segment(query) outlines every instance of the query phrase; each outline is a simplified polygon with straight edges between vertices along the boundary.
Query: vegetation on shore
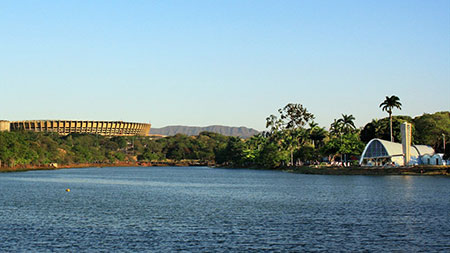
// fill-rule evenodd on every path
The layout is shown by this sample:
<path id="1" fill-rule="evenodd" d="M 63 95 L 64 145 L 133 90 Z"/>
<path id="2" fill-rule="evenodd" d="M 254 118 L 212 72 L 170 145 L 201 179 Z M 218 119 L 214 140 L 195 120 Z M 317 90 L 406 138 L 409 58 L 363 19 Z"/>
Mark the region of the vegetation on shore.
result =
<path id="1" fill-rule="evenodd" d="M 210 132 L 202 132 L 196 136 L 188 136 L 179 134 L 165 138 L 155 139 L 140 136 L 126 137 L 109 137 L 86 134 L 71 134 L 63 137 L 53 133 L 41 133 L 25 131 L 0 132 L 0 166 L 4 170 L 25 168 L 47 168 L 54 164 L 61 166 L 76 166 L 82 164 L 145 164 L 149 165 L 167 162 L 177 164 L 184 160 L 184 164 L 217 164 L 222 166 L 282 169 L 300 167 L 306 164 L 320 165 L 325 156 L 329 162 L 344 161 L 357 166 L 357 159 L 361 154 L 366 143 L 373 138 L 390 139 L 391 135 L 394 141 L 400 141 L 400 124 L 407 120 L 413 127 L 413 143 L 430 145 L 438 152 L 444 152 L 443 137 L 447 136 L 447 145 L 449 144 L 450 128 L 450 112 L 439 112 L 432 114 L 426 114 L 413 118 L 406 116 L 392 116 L 390 112 L 388 118 L 373 120 L 360 129 L 355 127 L 353 114 L 343 114 L 331 124 L 328 131 L 314 122 L 314 115 L 300 104 L 289 104 L 278 110 L 278 115 L 270 115 L 266 120 L 267 130 L 248 139 L 242 139 L 238 137 L 230 137 Z M 450 148 L 446 148 L 445 158 L 449 158 Z"/>
<path id="2" fill-rule="evenodd" d="M 400 124 L 406 121 L 412 124 L 413 133 L 412 144 L 422 144 L 431 146 L 439 153 L 444 153 L 443 137 L 450 135 L 450 112 L 439 112 L 432 114 L 426 114 L 413 118 L 406 116 L 391 116 L 378 120 L 373 120 L 360 129 L 356 128 L 354 124 L 355 117 L 343 113 L 341 118 L 334 120 L 328 131 L 314 122 L 314 115 L 306 110 L 301 104 L 289 104 L 283 108 L 278 110 L 278 116 L 272 115 L 267 118 L 267 125 L 268 131 L 244 141 L 230 139 L 225 149 L 225 159 L 219 163 L 226 163 L 234 167 L 253 167 L 276 168 L 297 167 L 312 164 L 320 164 L 325 156 L 329 162 L 339 162 L 343 161 L 353 166 L 358 165 L 358 159 L 367 143 L 374 138 L 389 140 L 391 135 L 390 122 L 392 118 L 392 134 L 394 141 L 401 142 Z M 450 148 L 446 148 L 444 158 L 448 160 Z M 448 136 L 445 143 L 448 147 L 449 141 Z"/>
<path id="3" fill-rule="evenodd" d="M 185 159 L 202 163 L 214 161 L 221 147 L 225 146 L 229 137 L 209 132 L 205 132 L 193 137 L 179 134 L 175 136 L 154 140 L 147 137 L 138 136 L 128 137 L 109 137 L 87 134 L 72 134 L 65 136 L 49 133 L 25 131 L 14 131 L 10 132 L 0 132 L 0 155 L 1 167 L 19 168 L 49 166 L 53 164 L 58 164 L 58 166 L 84 164 L 113 164 L 158 161 L 169 161 L 180 162 Z"/>

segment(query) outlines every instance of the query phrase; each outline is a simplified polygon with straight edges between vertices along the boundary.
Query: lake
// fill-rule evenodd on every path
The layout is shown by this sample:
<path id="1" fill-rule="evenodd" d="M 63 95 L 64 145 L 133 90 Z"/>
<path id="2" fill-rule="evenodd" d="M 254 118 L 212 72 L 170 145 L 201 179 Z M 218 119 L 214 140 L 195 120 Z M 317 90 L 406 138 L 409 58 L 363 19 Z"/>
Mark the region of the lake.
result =
<path id="1" fill-rule="evenodd" d="M 310 251 L 366 251 L 435 252 L 450 251 L 450 177 L 402 176 L 334 176 L 293 174 L 276 171 L 259 170 L 222 169 L 202 167 L 114 167 L 110 168 L 91 168 L 11 173 L 0 173 L 0 251 L 58 251 L 62 252 L 99 251 L 133 251 L 243 252 L 280 251 L 287 252 Z"/>

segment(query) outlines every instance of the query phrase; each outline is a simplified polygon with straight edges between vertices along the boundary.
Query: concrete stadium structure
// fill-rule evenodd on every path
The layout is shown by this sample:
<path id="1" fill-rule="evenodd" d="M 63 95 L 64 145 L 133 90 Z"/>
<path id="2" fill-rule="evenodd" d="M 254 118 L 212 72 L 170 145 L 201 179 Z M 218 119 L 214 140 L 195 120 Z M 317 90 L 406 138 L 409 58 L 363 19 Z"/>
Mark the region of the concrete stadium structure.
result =
<path id="1" fill-rule="evenodd" d="M 144 136 L 148 136 L 152 124 L 144 123 L 137 123 L 118 121 L 89 121 L 67 120 L 28 120 L 26 121 L 0 121 L 0 130 L 7 131 L 22 130 L 26 130 L 38 132 L 53 132 L 62 135 L 67 135 L 71 133 L 80 133 L 97 134 L 107 136 L 132 136 L 137 135 Z"/>
<path id="2" fill-rule="evenodd" d="M 0 120 L 0 131 L 10 131 L 10 122 L 8 121 Z"/>

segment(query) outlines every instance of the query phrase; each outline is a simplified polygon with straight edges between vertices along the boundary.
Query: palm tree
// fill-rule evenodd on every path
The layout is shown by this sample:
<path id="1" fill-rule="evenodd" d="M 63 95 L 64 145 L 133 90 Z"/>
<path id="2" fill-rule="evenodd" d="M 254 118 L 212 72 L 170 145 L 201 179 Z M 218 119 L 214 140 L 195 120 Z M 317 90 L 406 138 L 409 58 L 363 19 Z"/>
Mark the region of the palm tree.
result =
<path id="1" fill-rule="evenodd" d="M 323 141 L 325 139 L 326 135 L 327 134 L 325 129 L 318 126 L 316 126 L 310 130 L 309 138 L 312 140 L 313 147 L 319 146 Z"/>
<path id="2" fill-rule="evenodd" d="M 350 114 L 351 115 L 342 114 L 342 118 L 337 121 L 340 122 L 342 131 L 346 134 L 351 132 L 356 129 L 356 127 L 354 123 L 355 118 L 354 116 Z"/>
<path id="3" fill-rule="evenodd" d="M 390 134 L 391 142 L 393 142 L 393 138 L 392 121 L 392 109 L 395 108 L 401 109 L 402 103 L 401 105 L 399 97 L 393 95 L 390 97 L 386 96 L 386 99 L 381 103 L 379 107 L 382 108 L 382 111 L 386 111 L 389 115 L 390 123 Z"/>
<path id="4" fill-rule="evenodd" d="M 318 126 L 318 122 L 317 124 L 314 120 L 310 122 L 309 125 L 310 129 L 312 129 Z"/>
<path id="5" fill-rule="evenodd" d="M 313 148 L 315 145 L 314 140 L 312 137 L 311 139 L 314 129 L 318 127 L 318 123 L 314 122 L 314 120 L 310 122 L 309 125 L 310 129 L 309 127 L 308 132 L 310 139 L 312 142 Z"/>
<path id="6" fill-rule="evenodd" d="M 293 166 L 294 164 L 294 159 L 293 155 L 295 150 L 297 150 L 304 145 L 307 140 L 310 139 L 309 134 L 307 130 L 303 128 L 298 128 L 296 129 L 292 129 L 281 132 L 281 139 L 280 144 L 286 149 L 291 152 L 290 153 L 291 158 L 290 165 Z"/>
<path id="7" fill-rule="evenodd" d="M 334 119 L 334 122 L 331 124 L 330 129 L 330 133 L 335 136 L 340 136 L 342 131 L 342 126 L 341 121 Z"/>

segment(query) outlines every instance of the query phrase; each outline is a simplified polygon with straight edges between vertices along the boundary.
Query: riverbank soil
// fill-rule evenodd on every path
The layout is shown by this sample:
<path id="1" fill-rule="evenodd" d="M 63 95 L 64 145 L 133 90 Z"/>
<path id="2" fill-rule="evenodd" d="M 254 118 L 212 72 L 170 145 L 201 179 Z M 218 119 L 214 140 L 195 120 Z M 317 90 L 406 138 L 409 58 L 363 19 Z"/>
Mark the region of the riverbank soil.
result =
<path id="1" fill-rule="evenodd" d="M 425 175 L 429 176 L 433 175 L 450 176 L 450 166 L 423 166 L 401 167 L 342 167 L 320 166 L 304 166 L 300 167 L 284 168 L 283 171 L 292 173 L 326 175 L 407 175 Z M 33 170 L 54 170 L 68 168 L 110 167 L 151 167 L 155 166 L 159 167 L 170 166 L 184 167 L 195 166 L 207 166 L 211 167 L 215 165 L 209 162 L 205 162 L 185 160 L 186 161 L 171 161 L 149 162 L 134 162 L 112 163 L 83 163 L 52 166 L 48 165 L 36 166 L 30 166 L 4 167 L 0 168 L 0 172 L 19 172 Z"/>
<path id="2" fill-rule="evenodd" d="M 43 165 L 39 166 L 29 165 L 25 166 L 5 167 L 0 167 L 0 172 L 18 172 L 34 170 L 54 170 L 68 168 L 78 168 L 101 167 L 151 167 L 155 166 L 159 167 L 170 166 L 186 167 L 193 166 L 213 166 L 214 164 L 210 162 L 206 162 L 191 160 L 173 161 L 167 160 L 169 161 L 147 162 L 132 162 L 110 163 L 83 163 L 60 165 L 55 166 L 53 165 Z"/>

